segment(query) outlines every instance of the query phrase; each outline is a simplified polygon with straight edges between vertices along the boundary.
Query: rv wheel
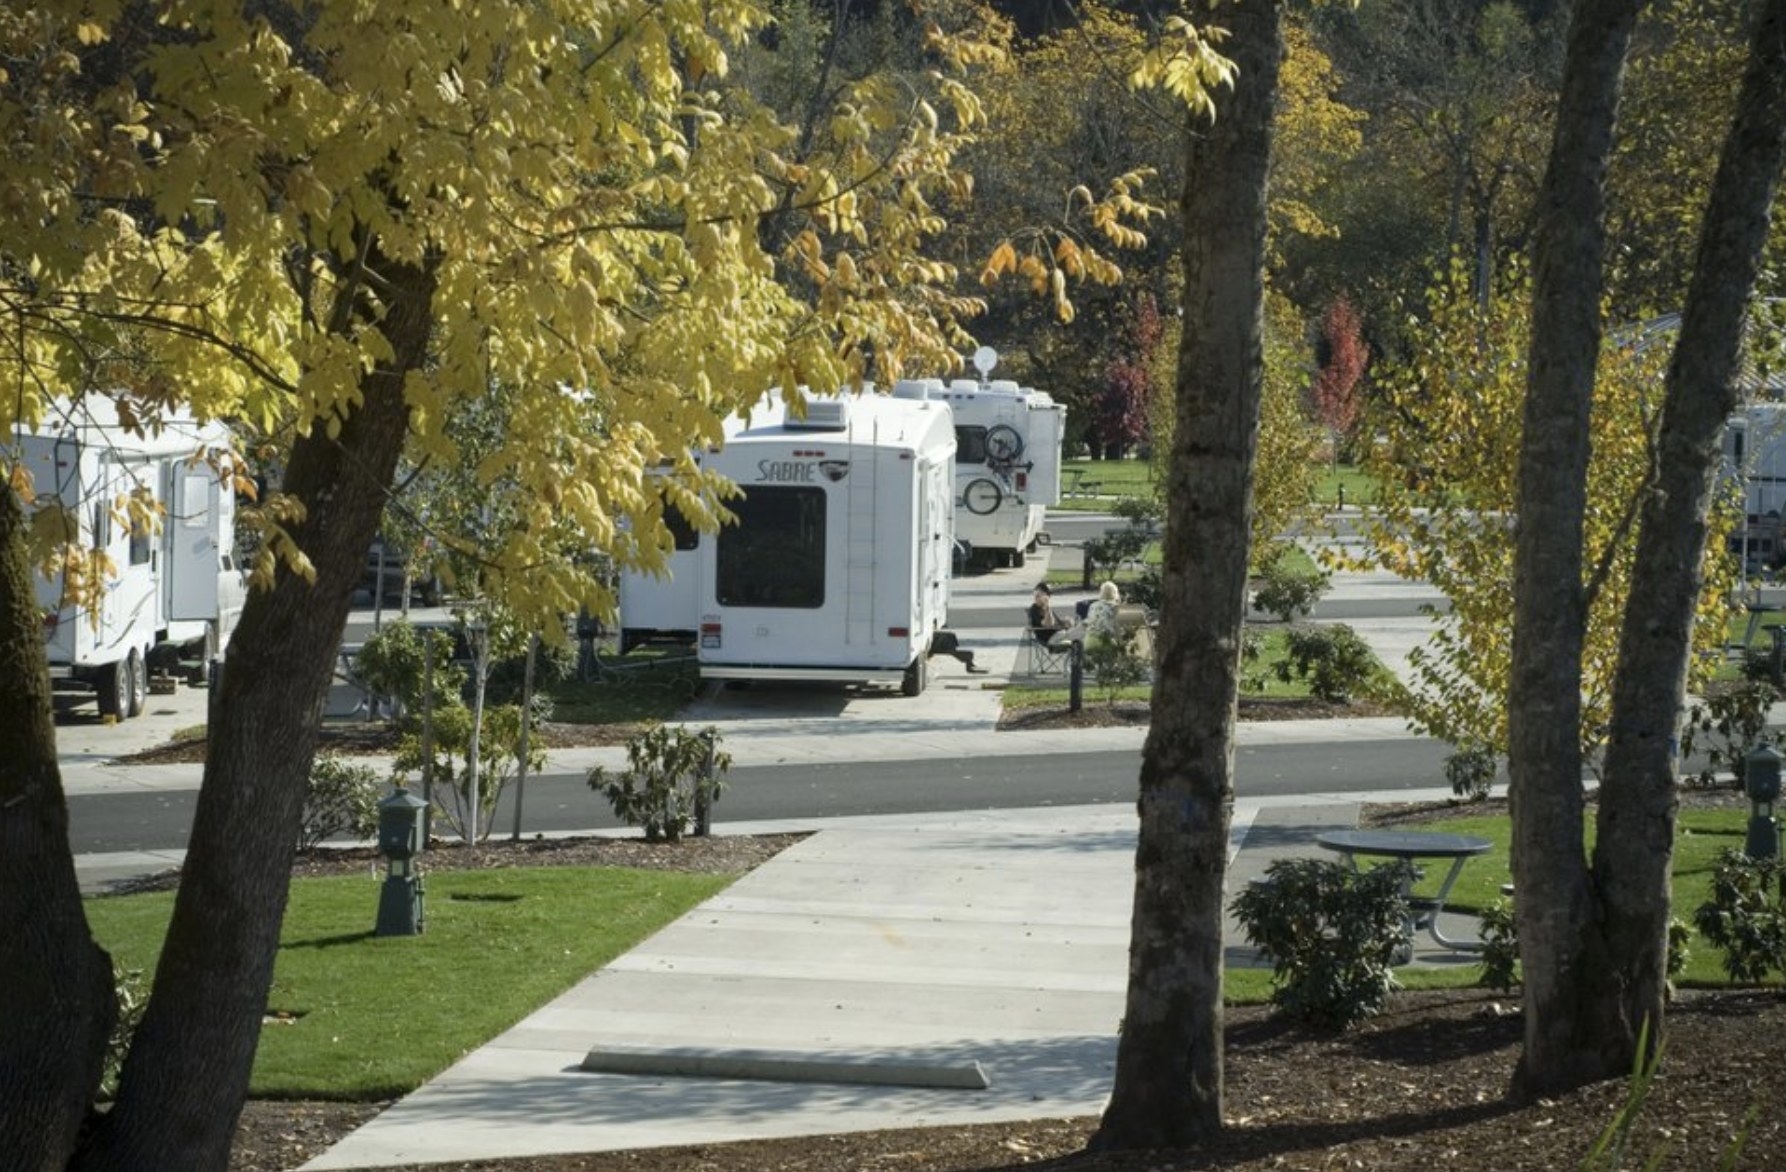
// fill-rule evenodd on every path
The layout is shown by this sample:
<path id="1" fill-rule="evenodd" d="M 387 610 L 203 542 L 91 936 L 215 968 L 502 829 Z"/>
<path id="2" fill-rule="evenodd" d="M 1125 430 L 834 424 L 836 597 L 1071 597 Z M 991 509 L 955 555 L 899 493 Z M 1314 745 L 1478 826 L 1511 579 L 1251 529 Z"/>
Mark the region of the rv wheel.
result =
<path id="1" fill-rule="evenodd" d="M 129 692 L 129 660 L 125 659 L 114 662 L 99 669 L 99 673 L 94 680 L 99 715 L 121 721 L 126 717 Z"/>
<path id="2" fill-rule="evenodd" d="M 126 675 L 125 710 L 123 714 L 127 719 L 141 716 L 147 707 L 148 687 L 146 666 L 143 659 L 136 650 L 132 650 L 126 661 Z"/>
<path id="3" fill-rule="evenodd" d="M 915 697 L 921 695 L 927 684 L 927 656 L 919 654 L 905 670 L 901 687 L 902 694 L 908 697 Z"/>

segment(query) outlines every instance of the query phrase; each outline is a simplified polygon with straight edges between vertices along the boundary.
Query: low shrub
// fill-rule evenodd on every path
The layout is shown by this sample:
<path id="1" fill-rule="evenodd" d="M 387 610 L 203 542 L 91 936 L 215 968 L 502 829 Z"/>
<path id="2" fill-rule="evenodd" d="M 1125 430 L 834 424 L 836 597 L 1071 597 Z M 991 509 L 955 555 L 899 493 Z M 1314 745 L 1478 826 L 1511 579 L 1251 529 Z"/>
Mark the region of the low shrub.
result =
<path id="1" fill-rule="evenodd" d="M 1152 669 L 1147 657 L 1138 650 L 1136 632 L 1128 629 L 1114 638 L 1089 638 L 1083 646 L 1084 667 L 1091 675 L 1104 698 L 1107 706 L 1114 707 L 1123 689 L 1146 683 Z"/>
<path id="2" fill-rule="evenodd" d="M 120 1074 L 136 1031 L 147 1007 L 148 989 L 143 969 L 127 968 L 113 961 L 113 974 L 117 1013 L 107 1044 L 106 1054 L 97 1097 L 101 1102 L 110 1102 L 115 1098 Z"/>
<path id="3" fill-rule="evenodd" d="M 378 772 L 370 766 L 352 764 L 334 755 L 324 754 L 313 761 L 301 822 L 298 845 L 300 850 L 308 850 L 339 834 L 347 834 L 359 840 L 376 835 L 378 814 L 377 807 L 382 786 Z"/>
<path id="4" fill-rule="evenodd" d="M 1736 850 L 1723 851 L 1712 874 L 1710 898 L 1695 911 L 1694 924 L 1707 940 L 1724 952 L 1724 970 L 1734 983 L 1761 983 L 1772 971 L 1786 971 L 1786 918 L 1779 895 L 1782 876 L 1786 876 L 1786 862 L 1776 858 L 1756 859 Z"/>
<path id="5" fill-rule="evenodd" d="M 1279 681 L 1305 680 L 1313 696 L 1332 703 L 1347 703 L 1353 694 L 1366 688 L 1377 668 L 1377 660 L 1369 645 L 1347 625 L 1294 628 L 1287 632 L 1285 657 L 1274 666 Z"/>
<path id="6" fill-rule="evenodd" d="M 1483 801 L 1488 797 L 1497 771 L 1498 759 L 1494 751 L 1485 745 L 1468 744 L 1460 747 L 1446 759 L 1444 770 L 1455 796 L 1468 801 Z"/>
<path id="7" fill-rule="evenodd" d="M 1277 616 L 1286 623 L 1309 614 L 1330 585 L 1331 575 L 1320 568 L 1298 569 L 1281 555 L 1267 563 L 1260 574 L 1260 585 L 1254 590 L 1253 603 L 1255 608 Z"/>
<path id="8" fill-rule="evenodd" d="M 1482 973 L 1477 981 L 1481 987 L 1510 991 L 1520 983 L 1520 969 L 1517 926 L 1512 903 L 1502 898 L 1484 910 L 1480 918 L 1479 937 L 1483 945 L 1481 956 Z"/>
<path id="9" fill-rule="evenodd" d="M 613 774 L 600 765 L 589 770 L 588 785 L 608 799 L 616 816 L 628 825 L 643 827 L 647 841 L 678 841 L 695 819 L 698 806 L 711 806 L 725 787 L 724 776 L 731 766 L 730 755 L 719 750 L 719 732 L 710 727 L 699 732 L 654 723 L 626 743 L 629 768 Z"/>
<path id="10" fill-rule="evenodd" d="M 1288 859 L 1271 863 L 1263 880 L 1250 886 L 1232 901 L 1232 910 L 1249 941 L 1269 957 L 1273 965 L 1273 1006 L 1301 1023 L 1322 1028 L 1345 1028 L 1379 1012 L 1398 987 L 1390 965 L 1407 951 L 1405 885 L 1413 871 L 1410 863 L 1394 863 L 1356 874 L 1343 864 L 1320 859 Z"/>
<path id="11" fill-rule="evenodd" d="M 1683 757 L 1702 749 L 1706 758 L 1706 766 L 1689 779 L 1708 788 L 1720 783 L 1720 773 L 1733 774 L 1737 786 L 1742 784 L 1744 758 L 1757 747 L 1766 744 L 1778 747 L 1782 737 L 1766 729 L 1770 707 L 1781 697 L 1779 691 L 1770 682 L 1750 679 L 1715 692 L 1690 707 L 1680 741 Z"/>

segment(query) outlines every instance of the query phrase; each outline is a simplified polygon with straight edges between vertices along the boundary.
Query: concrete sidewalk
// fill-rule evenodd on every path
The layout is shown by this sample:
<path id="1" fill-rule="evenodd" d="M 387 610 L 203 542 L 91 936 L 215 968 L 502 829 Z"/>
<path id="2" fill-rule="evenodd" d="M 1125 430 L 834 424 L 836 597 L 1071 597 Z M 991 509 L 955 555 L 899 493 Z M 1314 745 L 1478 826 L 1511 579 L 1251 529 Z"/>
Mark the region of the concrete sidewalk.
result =
<path id="1" fill-rule="evenodd" d="M 655 1146 L 1096 1113 L 1109 1087 L 1126 984 L 1135 825 L 1128 807 L 1096 807 L 837 820 L 752 873 L 464 1059 L 305 1167 L 317 1170 Z M 1236 808 L 1229 873 L 1231 892 L 1281 857 L 1316 854 L 1314 834 L 1356 821 L 1359 798 L 1350 795 L 1245 803 Z M 751 1066 L 761 1077 L 678 1077 L 661 1071 L 694 1061 Z M 648 1073 L 592 1073 L 579 1069 L 592 1048 L 623 1057 Z M 986 1073 L 985 1090 L 903 1085 L 976 1068 Z M 1228 964 L 1259 963 L 1229 924 Z M 1457 955 L 1421 948 L 1421 963 L 1470 963 Z M 794 828 L 795 822 L 738 828 L 752 833 Z M 1441 796 L 1436 793 L 1394 795 L 1397 801 Z M 866 1081 L 838 1081 L 839 1067 Z"/>

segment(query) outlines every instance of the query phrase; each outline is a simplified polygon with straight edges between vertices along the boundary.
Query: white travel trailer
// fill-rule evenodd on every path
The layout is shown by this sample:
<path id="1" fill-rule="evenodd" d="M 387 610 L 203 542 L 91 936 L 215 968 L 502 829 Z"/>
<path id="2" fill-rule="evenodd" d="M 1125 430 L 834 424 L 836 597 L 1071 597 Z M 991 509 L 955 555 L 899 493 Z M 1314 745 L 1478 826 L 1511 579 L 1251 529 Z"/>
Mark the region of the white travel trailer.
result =
<path id="1" fill-rule="evenodd" d="M 113 402 L 95 395 L 78 403 L 57 402 L 39 429 L 15 428 L 15 452 L 31 476 L 36 497 L 27 508 L 61 507 L 69 512 L 80 548 L 104 555 L 111 565 L 93 600 L 84 604 L 68 597 L 63 574 L 37 577 L 37 599 L 43 613 L 52 684 L 59 690 L 91 690 L 102 715 L 123 719 L 141 714 L 146 704 L 150 666 L 191 652 L 207 663 L 220 658 L 245 600 L 245 581 L 234 554 L 234 488 L 218 470 L 229 466 L 229 434 L 225 426 L 176 416 L 138 433 L 120 425 Z M 159 527 L 143 520 L 124 506 L 134 498 L 160 513 Z"/>
<path id="2" fill-rule="evenodd" d="M 804 395 L 804 418 L 797 418 L 775 394 L 744 419 L 729 420 L 722 447 L 702 459 L 743 491 L 726 505 L 738 520 L 710 535 L 671 525 L 679 540 L 665 580 L 632 572 L 621 576 L 621 650 L 666 635 L 693 634 L 704 678 L 898 683 L 909 696 L 924 690 L 932 639 L 946 623 L 953 533 L 953 426 L 947 404 L 866 394 Z"/>
<path id="3" fill-rule="evenodd" d="M 1007 380 L 984 381 L 923 379 L 902 381 L 894 387 L 894 396 L 947 401 L 955 418 L 956 538 L 967 547 L 972 562 L 983 565 L 1020 567 L 1042 534 L 1047 507 L 1060 503 L 1065 408 L 1045 393 Z M 996 357 L 975 356 L 985 375 Z"/>
<path id="4" fill-rule="evenodd" d="M 1722 442 L 1722 476 L 1740 492 L 1744 501 L 1744 520 L 1731 536 L 1732 552 L 1740 554 L 1749 573 L 1780 564 L 1782 552 L 1782 517 L 1786 515 L 1786 402 L 1757 402 L 1743 408 L 1728 420 Z"/>

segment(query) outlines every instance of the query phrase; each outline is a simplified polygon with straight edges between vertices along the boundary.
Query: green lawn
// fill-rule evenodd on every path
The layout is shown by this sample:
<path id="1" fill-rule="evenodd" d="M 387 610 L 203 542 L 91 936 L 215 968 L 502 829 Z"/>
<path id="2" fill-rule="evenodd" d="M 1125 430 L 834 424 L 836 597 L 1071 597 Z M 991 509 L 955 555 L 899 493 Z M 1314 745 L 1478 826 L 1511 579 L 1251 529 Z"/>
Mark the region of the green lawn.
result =
<path id="1" fill-rule="evenodd" d="M 1315 485 L 1315 499 L 1323 504 L 1357 506 L 1374 503 L 1376 496 L 1376 486 L 1374 480 L 1362 472 L 1355 465 L 1341 464 L 1323 468 Z"/>
<path id="2" fill-rule="evenodd" d="M 1720 853 L 1727 848 L 1742 849 L 1748 818 L 1742 810 L 1685 810 L 1679 816 L 1673 867 L 1673 915 L 1690 924 L 1694 910 L 1709 897 L 1710 875 Z M 1509 818 L 1504 814 L 1451 818 L 1421 828 L 1437 832 L 1471 835 L 1487 839 L 1494 844 L 1487 854 L 1471 858 L 1464 866 L 1448 900 L 1448 906 L 1464 912 L 1480 912 L 1501 898 L 1500 887 L 1511 881 L 1509 846 L 1511 831 Z M 1695 931 L 1687 967 L 1679 981 L 1683 984 L 1726 984 L 1720 953 Z M 1414 894 L 1430 894 L 1444 874 L 1440 867 L 1430 867 Z M 1468 965 L 1462 984 L 1473 983 L 1478 970 Z M 1591 851 L 1595 828 L 1590 817 L 1585 841 Z"/>
<path id="3" fill-rule="evenodd" d="M 734 877 L 657 870 L 539 867 L 480 871 L 444 871 L 426 876 L 426 931 L 415 937 L 373 937 L 380 880 L 357 876 L 294 881 L 251 1087 L 253 1097 L 375 1099 L 406 1093 L 731 882 Z M 96 936 L 125 969 L 141 969 L 149 982 L 172 907 L 171 892 L 87 900 L 85 907 Z"/>

